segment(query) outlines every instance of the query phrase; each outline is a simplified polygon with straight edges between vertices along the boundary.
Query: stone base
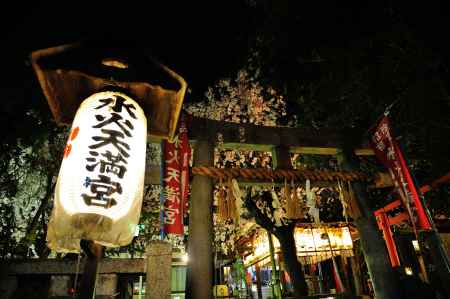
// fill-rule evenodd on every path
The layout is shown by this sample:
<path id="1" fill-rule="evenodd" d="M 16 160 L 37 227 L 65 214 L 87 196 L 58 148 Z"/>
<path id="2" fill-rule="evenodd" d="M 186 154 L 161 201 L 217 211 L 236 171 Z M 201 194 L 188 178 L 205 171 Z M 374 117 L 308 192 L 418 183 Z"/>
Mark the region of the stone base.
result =
<path id="1" fill-rule="evenodd" d="M 171 244 L 163 241 L 153 241 L 148 245 L 146 254 L 147 256 L 147 278 L 145 299 L 171 299 L 171 276 L 172 254 L 172 249 Z"/>

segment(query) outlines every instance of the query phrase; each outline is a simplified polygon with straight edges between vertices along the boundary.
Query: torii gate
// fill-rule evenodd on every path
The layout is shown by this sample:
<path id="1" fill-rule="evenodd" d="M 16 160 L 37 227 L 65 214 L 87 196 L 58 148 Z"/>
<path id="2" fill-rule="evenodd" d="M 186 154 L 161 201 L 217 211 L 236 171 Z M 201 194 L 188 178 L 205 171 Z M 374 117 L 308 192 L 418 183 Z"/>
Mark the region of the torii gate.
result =
<path id="1" fill-rule="evenodd" d="M 365 184 L 371 182 L 377 187 L 393 185 L 388 176 L 382 175 L 377 178 L 370 178 L 357 171 L 338 172 L 318 171 L 296 171 L 292 169 L 289 153 L 325 155 L 342 155 L 340 132 L 331 130 L 317 130 L 309 128 L 267 127 L 246 124 L 241 124 L 217 121 L 194 117 L 189 124 L 188 131 L 189 137 L 194 145 L 194 161 L 192 171 L 193 175 L 189 225 L 189 261 L 187 298 L 210 298 L 213 282 L 212 215 L 213 191 L 214 180 L 220 177 L 237 178 L 239 183 L 254 184 L 270 184 L 285 177 L 299 181 L 309 179 L 316 185 L 333 185 L 339 180 L 345 181 L 358 182 Z M 214 159 L 214 141 L 217 139 L 219 133 L 223 141 L 220 145 L 220 149 L 247 149 L 272 152 L 274 170 L 244 169 L 218 169 L 213 167 Z M 380 257 L 375 260 L 366 261 L 373 273 L 381 272 L 389 276 L 389 261 L 382 236 L 378 233 L 376 224 L 367 205 L 363 203 L 361 207 L 364 217 L 355 223 L 358 229 L 362 231 L 361 238 L 371 238 L 371 249 Z M 160 184 L 159 167 L 148 167 L 146 174 L 146 184 Z M 357 155 L 373 155 L 373 151 L 366 145 L 362 145 L 352 152 Z M 367 197 L 359 190 L 359 201 L 365 201 Z M 377 286 L 381 284 L 375 273 L 373 280 Z"/>

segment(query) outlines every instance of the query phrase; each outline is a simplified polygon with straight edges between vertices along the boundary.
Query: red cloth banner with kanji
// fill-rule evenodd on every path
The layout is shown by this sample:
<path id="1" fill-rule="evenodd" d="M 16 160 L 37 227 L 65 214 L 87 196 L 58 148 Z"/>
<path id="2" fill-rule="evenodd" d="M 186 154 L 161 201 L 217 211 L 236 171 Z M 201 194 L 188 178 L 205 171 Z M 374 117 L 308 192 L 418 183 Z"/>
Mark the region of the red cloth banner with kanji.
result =
<path id="1" fill-rule="evenodd" d="M 401 198 L 404 205 L 407 210 L 413 224 L 416 228 L 428 230 L 431 229 L 431 226 L 422 204 L 416 187 L 414 183 L 399 146 L 395 140 L 390 127 L 390 121 L 388 117 L 384 116 L 377 126 L 372 131 L 372 137 L 370 141 L 370 144 L 374 151 L 376 156 L 388 170 L 395 185 L 397 192 Z"/>
<path id="2" fill-rule="evenodd" d="M 181 121 L 179 134 L 171 141 L 164 141 L 164 174 L 163 181 L 164 203 L 164 234 L 175 234 L 184 235 L 183 216 L 187 207 L 189 187 L 189 162 L 191 153 L 185 124 Z"/>

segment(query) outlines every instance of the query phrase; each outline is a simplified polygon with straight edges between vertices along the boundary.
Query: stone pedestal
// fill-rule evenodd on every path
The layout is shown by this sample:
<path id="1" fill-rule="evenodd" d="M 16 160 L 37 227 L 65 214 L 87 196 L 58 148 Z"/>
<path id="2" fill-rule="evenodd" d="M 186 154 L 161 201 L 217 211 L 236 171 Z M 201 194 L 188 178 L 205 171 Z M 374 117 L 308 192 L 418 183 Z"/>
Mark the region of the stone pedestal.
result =
<path id="1" fill-rule="evenodd" d="M 146 254 L 147 258 L 146 290 L 145 297 L 147 299 L 171 299 L 171 277 L 172 255 L 172 249 L 171 244 L 163 241 L 153 241 L 148 245 Z"/>
<path id="2" fill-rule="evenodd" d="M 117 274 L 100 274 L 97 279 L 96 286 L 96 299 L 100 299 L 113 298 L 118 292 L 117 290 L 118 278 Z"/>
<path id="3" fill-rule="evenodd" d="M 50 278 L 49 294 L 49 298 L 51 299 L 62 298 L 68 298 L 72 296 L 69 292 L 69 288 L 74 286 L 72 285 L 71 284 L 71 277 L 68 275 L 52 275 Z"/>

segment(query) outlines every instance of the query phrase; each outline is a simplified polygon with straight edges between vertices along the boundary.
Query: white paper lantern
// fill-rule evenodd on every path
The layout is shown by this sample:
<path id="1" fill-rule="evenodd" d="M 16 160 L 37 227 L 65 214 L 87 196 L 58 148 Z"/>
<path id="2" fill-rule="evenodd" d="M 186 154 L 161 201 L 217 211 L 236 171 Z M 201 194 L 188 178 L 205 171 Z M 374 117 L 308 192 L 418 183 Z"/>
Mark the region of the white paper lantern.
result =
<path id="1" fill-rule="evenodd" d="M 130 243 L 135 233 L 135 228 L 139 220 L 143 194 L 145 167 L 147 121 L 143 111 L 136 102 L 127 95 L 117 92 L 100 92 L 89 97 L 82 102 L 76 114 L 65 150 L 55 190 L 54 205 L 48 230 L 47 239 L 49 247 L 59 252 L 78 252 L 80 239 L 93 240 L 105 246 L 123 246 Z"/>

